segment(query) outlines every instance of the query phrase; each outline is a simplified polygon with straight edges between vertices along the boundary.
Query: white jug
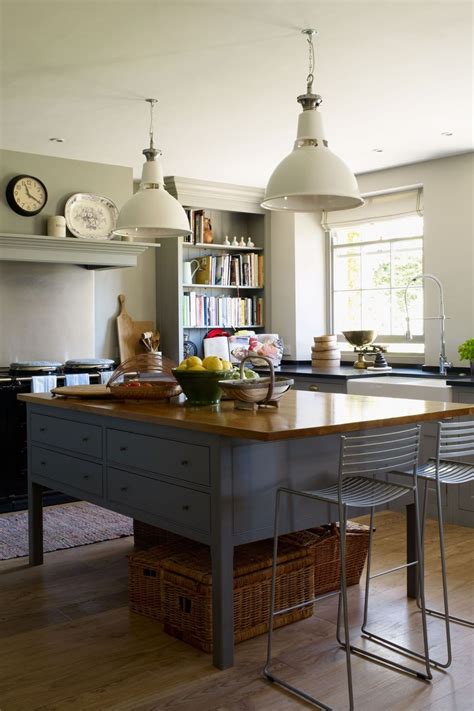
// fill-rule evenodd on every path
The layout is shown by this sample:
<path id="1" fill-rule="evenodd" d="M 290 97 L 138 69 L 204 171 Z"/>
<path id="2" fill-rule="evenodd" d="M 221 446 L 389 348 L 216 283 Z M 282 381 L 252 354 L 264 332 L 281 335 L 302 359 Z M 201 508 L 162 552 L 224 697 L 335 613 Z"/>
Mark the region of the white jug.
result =
<path id="1" fill-rule="evenodd" d="M 183 263 L 183 285 L 193 284 L 193 278 L 199 268 L 199 262 L 197 259 L 193 259 L 193 260 Z M 196 264 L 195 268 L 193 270 L 193 264 Z"/>

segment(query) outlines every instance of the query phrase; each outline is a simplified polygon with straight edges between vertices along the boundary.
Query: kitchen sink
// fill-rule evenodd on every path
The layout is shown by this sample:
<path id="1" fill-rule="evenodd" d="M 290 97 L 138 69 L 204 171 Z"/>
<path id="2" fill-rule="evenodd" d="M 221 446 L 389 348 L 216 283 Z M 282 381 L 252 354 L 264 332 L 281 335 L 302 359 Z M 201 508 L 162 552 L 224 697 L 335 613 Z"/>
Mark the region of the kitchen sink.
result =
<path id="1" fill-rule="evenodd" d="M 392 376 L 381 376 L 364 379 L 349 379 L 347 382 L 347 394 L 355 394 L 424 400 L 429 400 L 441 402 L 452 402 L 452 387 L 447 385 L 445 380 L 438 377 L 426 377 L 418 378 L 414 377 Z"/>

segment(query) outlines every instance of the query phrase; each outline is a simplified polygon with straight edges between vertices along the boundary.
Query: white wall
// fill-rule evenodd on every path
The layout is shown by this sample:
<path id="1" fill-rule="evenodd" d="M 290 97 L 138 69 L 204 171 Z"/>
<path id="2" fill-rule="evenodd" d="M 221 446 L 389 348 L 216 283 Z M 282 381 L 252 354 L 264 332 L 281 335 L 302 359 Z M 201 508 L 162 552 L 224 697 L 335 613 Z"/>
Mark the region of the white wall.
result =
<path id="1" fill-rule="evenodd" d="M 286 348 L 286 360 L 310 360 L 313 336 L 326 333 L 326 281 L 325 236 L 321 226 L 320 214 L 298 214 L 282 212 L 271 212 L 270 287 L 265 295 L 271 299 L 271 332 L 279 333 L 284 340 Z"/>
<path id="2" fill-rule="evenodd" d="M 118 313 L 118 294 L 125 293 L 129 312 L 135 320 L 155 320 L 155 251 L 151 249 L 140 255 L 137 268 L 91 271 L 76 266 L 40 264 L 33 265 L 19 262 L 0 263 L 0 365 L 5 365 L 16 359 L 54 359 L 63 360 L 74 357 L 118 357 L 115 317 Z M 112 166 L 12 151 L 0 150 L 0 191 L 3 196 L 8 182 L 16 174 L 31 174 L 40 178 L 46 185 L 48 192 L 48 201 L 43 211 L 35 217 L 23 217 L 13 212 L 4 199 L 0 201 L 0 231 L 15 234 L 46 234 L 47 216 L 64 213 L 64 206 L 69 196 L 79 191 L 105 195 L 113 200 L 119 209 L 132 193 L 132 168 Z"/>
<path id="3" fill-rule="evenodd" d="M 457 346 L 465 340 L 474 336 L 474 153 L 457 156 L 403 166 L 358 176 L 360 191 L 365 193 L 418 184 L 422 184 L 424 193 L 424 271 L 438 277 L 443 284 L 446 313 L 450 320 L 446 324 L 447 357 L 458 365 L 468 365 L 458 359 Z M 425 321 L 425 363 L 437 366 L 439 350 L 439 323 L 435 321 Z M 438 294 L 433 284 L 427 283 L 425 289 L 425 315 L 430 316 L 439 314 Z"/>

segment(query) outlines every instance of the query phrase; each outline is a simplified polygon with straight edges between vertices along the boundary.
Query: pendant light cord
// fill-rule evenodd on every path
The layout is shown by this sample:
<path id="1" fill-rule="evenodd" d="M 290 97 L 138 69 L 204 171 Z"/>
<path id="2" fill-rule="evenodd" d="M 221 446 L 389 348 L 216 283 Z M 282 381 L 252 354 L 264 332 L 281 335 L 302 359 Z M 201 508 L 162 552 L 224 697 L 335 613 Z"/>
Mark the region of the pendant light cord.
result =
<path id="1" fill-rule="evenodd" d="M 149 129 L 150 143 L 150 148 L 154 148 L 154 107 L 158 100 L 154 99 L 146 99 L 146 100 L 150 105 L 150 125 Z"/>
<path id="2" fill-rule="evenodd" d="M 314 74 L 315 58 L 313 40 L 313 31 L 307 33 L 307 39 L 309 50 L 309 72 L 306 80 L 307 82 L 307 94 L 312 93 L 312 87 L 314 79 Z"/>
<path id="3" fill-rule="evenodd" d="M 149 98 L 145 100 L 150 106 L 150 120 L 149 133 L 150 143 L 149 147 L 142 151 L 146 157 L 147 161 L 153 161 L 157 155 L 161 155 L 161 151 L 159 149 L 155 149 L 154 144 L 154 107 L 158 100 L 153 98 Z"/>

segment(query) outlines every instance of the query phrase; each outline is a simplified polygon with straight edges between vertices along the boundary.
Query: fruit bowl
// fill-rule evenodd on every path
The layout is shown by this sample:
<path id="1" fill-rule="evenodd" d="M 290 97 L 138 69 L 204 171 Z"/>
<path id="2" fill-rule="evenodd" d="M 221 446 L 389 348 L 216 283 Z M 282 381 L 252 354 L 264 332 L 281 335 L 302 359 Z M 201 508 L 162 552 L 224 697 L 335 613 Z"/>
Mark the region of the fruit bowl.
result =
<path id="1" fill-rule="evenodd" d="M 217 370 L 213 371 L 201 370 L 183 370 L 175 367 L 172 371 L 175 378 L 181 387 L 183 392 L 191 405 L 207 405 L 219 403 L 223 393 L 222 389 L 219 385 L 219 381 L 229 378 L 232 371 L 228 370 Z"/>

